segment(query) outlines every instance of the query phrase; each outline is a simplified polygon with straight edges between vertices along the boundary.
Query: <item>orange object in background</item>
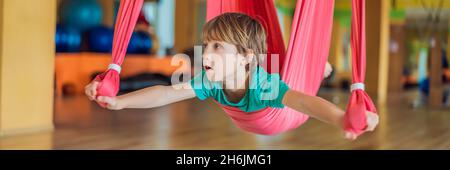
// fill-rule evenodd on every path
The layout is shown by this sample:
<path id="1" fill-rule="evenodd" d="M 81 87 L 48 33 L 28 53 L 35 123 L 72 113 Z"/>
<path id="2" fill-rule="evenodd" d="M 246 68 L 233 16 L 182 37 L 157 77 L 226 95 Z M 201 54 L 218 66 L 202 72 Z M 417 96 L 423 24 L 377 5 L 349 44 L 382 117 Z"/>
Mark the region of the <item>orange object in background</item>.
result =
<path id="1" fill-rule="evenodd" d="M 70 90 L 77 94 L 84 94 L 84 86 L 90 82 L 93 74 L 105 71 L 112 60 L 110 54 L 98 53 L 57 53 L 55 60 L 55 69 L 56 95 L 62 96 L 63 92 L 63 88 L 65 85 L 69 85 L 73 88 Z M 142 55 L 128 55 L 123 64 L 122 67 L 121 77 L 127 77 L 136 75 L 142 73 L 158 73 L 169 76 L 176 71 L 190 72 L 190 65 L 186 62 L 182 63 L 178 63 L 172 66 L 171 63 L 173 57 L 168 56 L 160 58 L 156 56 Z"/>
<path id="2" fill-rule="evenodd" d="M 450 80 L 450 69 L 444 69 L 444 74 L 446 78 Z"/>

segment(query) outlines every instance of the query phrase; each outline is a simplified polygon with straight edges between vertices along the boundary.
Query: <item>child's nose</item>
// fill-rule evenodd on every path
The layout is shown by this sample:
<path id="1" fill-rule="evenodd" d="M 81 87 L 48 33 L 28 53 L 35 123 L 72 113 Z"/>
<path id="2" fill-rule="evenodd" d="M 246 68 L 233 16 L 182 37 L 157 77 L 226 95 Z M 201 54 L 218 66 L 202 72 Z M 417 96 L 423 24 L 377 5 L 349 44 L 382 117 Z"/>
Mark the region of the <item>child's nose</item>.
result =
<path id="1" fill-rule="evenodd" d="M 208 62 L 211 61 L 211 55 L 209 53 L 205 53 L 203 56 L 203 60 L 204 62 Z"/>

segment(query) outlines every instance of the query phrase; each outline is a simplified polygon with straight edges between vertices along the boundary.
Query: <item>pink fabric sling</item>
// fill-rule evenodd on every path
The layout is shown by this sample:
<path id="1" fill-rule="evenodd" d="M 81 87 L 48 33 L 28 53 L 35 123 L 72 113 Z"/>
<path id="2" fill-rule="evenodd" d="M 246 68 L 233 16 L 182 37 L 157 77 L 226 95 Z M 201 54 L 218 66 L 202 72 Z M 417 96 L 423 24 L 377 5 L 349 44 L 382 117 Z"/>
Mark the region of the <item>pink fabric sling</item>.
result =
<path id="1" fill-rule="evenodd" d="M 286 82 L 292 89 L 300 91 L 310 95 L 316 95 L 323 77 L 323 72 L 328 55 L 330 45 L 334 3 L 334 0 L 298 0 L 294 17 L 289 45 L 286 54 L 273 0 L 207 0 L 207 20 L 226 12 L 240 12 L 245 13 L 259 20 L 265 28 L 268 35 L 268 48 L 269 54 L 279 54 L 282 80 Z M 352 132 L 358 135 L 362 134 L 366 126 L 365 110 L 376 112 L 375 108 L 370 98 L 363 90 L 363 86 L 365 70 L 365 39 L 364 0 L 352 0 L 353 13 L 352 20 L 352 52 L 353 80 L 352 92 L 346 114 L 345 130 Z M 101 82 L 98 88 L 98 96 L 114 96 L 118 93 L 120 66 L 123 61 L 130 38 L 144 0 L 122 0 L 116 25 L 113 48 L 112 63 L 106 72 L 95 78 Z M 269 108 L 254 112 L 246 113 L 237 108 L 221 105 L 224 110 L 236 125 L 242 129 L 254 133 L 270 135 L 281 133 L 298 127 L 308 119 L 307 115 L 298 112 L 287 107 L 283 109 Z M 103 108 L 105 104 L 99 103 Z"/>
<path id="2" fill-rule="evenodd" d="M 324 0 L 316 0 L 312 1 L 298 0 L 294 16 L 291 35 L 287 52 L 285 56 L 280 55 L 281 69 L 280 73 L 282 78 L 292 89 L 297 90 L 310 95 L 315 95 L 323 78 L 324 67 L 327 59 L 331 35 L 331 29 L 333 18 L 334 1 Z M 267 108 L 262 110 L 249 113 L 243 112 L 237 108 L 221 105 L 224 110 L 231 118 L 236 125 L 244 130 L 259 134 L 272 135 L 280 133 L 296 128 L 305 122 L 308 118 L 308 116 L 287 107 L 283 109 L 273 108 Z M 273 0 L 263 0 L 264 4 L 261 0 L 231 0 L 234 1 L 244 1 L 256 3 L 261 3 L 271 7 L 256 9 L 261 13 L 266 13 L 266 15 L 260 16 L 255 16 L 255 13 L 248 14 L 255 18 L 263 18 L 269 15 L 277 17 Z M 283 44 L 283 40 L 279 29 L 278 37 L 268 34 L 268 38 L 275 41 L 268 42 L 268 47 L 273 47 L 278 44 Z M 228 11 L 217 9 L 208 8 L 207 11 L 208 16 L 216 16 Z M 233 3 L 220 3 L 228 0 L 208 0 L 207 3 L 218 3 L 222 5 L 224 9 L 229 9 L 233 7 L 225 5 L 233 5 Z M 279 27 L 278 19 L 275 24 L 271 24 L 270 27 Z M 277 51 L 284 51 L 285 49 L 278 45 Z M 238 9 L 233 12 L 246 12 L 246 10 Z M 253 6 L 241 6 L 241 8 L 253 8 Z M 268 32 L 277 30 L 269 28 Z M 271 60 L 269 55 L 267 60 Z M 214 5 L 207 5 L 209 7 Z"/>
<path id="3" fill-rule="evenodd" d="M 107 96 L 112 97 L 117 95 L 119 88 L 120 79 L 119 75 L 121 71 L 121 66 L 124 60 L 129 42 L 135 27 L 138 18 L 143 4 L 143 0 L 121 0 L 119 10 L 117 16 L 115 27 L 113 43 L 112 52 L 112 61 L 109 66 L 107 71 L 97 76 L 95 79 L 100 82 L 97 89 L 97 96 Z M 103 103 L 97 103 L 101 106 L 104 107 L 107 106 Z"/>
<path id="4" fill-rule="evenodd" d="M 334 4 L 334 0 L 298 0 L 294 16 L 291 35 L 286 56 L 280 55 L 282 80 L 286 82 L 292 89 L 300 91 L 309 95 L 316 95 L 323 77 L 323 71 L 328 56 L 332 26 Z M 367 110 L 376 112 L 375 108 L 371 100 L 363 90 L 363 86 L 365 70 L 365 17 L 364 0 L 352 0 L 352 7 L 353 12 L 352 19 L 352 40 L 353 61 L 353 79 L 352 92 L 346 113 L 344 129 L 357 135 L 362 134 L 367 126 L 365 112 Z M 247 113 L 233 107 L 221 105 L 224 110 L 231 118 L 234 123 L 240 128 L 254 133 L 270 135 L 284 132 L 296 128 L 302 124 L 308 119 L 307 115 L 298 112 L 286 107 L 285 109 L 268 108 L 258 111 Z M 283 46 L 278 45 L 283 43 L 279 26 L 274 5 L 273 0 L 208 0 L 207 19 L 210 19 L 225 12 L 240 12 L 245 13 L 261 21 L 268 33 L 268 42 L 269 51 L 284 51 Z M 259 6 L 247 4 L 260 4 Z M 265 23 L 271 23 L 267 26 Z"/>
<path id="5" fill-rule="evenodd" d="M 365 0 L 352 0 L 352 13 L 351 36 L 352 62 L 352 80 L 351 95 L 347 106 L 344 129 L 357 135 L 358 136 L 362 134 L 367 125 L 365 111 L 370 111 L 376 113 L 376 108 L 371 99 L 368 95 L 364 90 L 364 85 L 366 69 L 366 45 L 365 22 Z"/>

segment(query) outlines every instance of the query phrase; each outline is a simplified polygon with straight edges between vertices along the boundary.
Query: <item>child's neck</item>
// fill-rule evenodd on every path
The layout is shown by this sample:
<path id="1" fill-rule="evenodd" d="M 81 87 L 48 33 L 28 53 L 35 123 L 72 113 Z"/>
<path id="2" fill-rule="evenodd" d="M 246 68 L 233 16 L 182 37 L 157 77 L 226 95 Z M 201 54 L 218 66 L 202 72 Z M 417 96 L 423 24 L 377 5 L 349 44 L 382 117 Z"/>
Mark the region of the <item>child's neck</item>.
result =
<path id="1" fill-rule="evenodd" d="M 235 102 L 239 102 L 245 95 L 247 91 L 249 84 L 249 76 L 248 71 L 245 75 L 245 77 L 241 77 L 237 78 L 229 79 L 228 80 L 223 82 L 224 88 L 223 90 L 228 100 L 237 103 Z"/>
<path id="2" fill-rule="evenodd" d="M 223 82 L 224 90 L 226 90 L 230 92 L 238 92 L 243 90 L 245 91 L 248 87 L 249 78 L 249 74 L 248 72 L 244 72 L 246 73 L 242 75 L 237 75 L 233 77 L 229 78 L 224 81 Z"/>

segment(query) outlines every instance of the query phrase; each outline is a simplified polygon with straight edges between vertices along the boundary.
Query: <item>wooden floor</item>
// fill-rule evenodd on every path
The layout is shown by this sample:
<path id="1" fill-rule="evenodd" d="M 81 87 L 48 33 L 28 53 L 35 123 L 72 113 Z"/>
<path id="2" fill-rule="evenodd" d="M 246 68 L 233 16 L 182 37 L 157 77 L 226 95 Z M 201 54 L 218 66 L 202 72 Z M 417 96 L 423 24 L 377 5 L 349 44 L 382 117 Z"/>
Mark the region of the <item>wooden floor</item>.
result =
<path id="1" fill-rule="evenodd" d="M 240 130 L 233 124 L 222 110 L 210 100 L 203 102 L 193 99 L 154 109 L 136 110 L 110 111 L 99 108 L 95 103 L 91 103 L 83 96 L 79 96 L 67 98 L 55 98 L 55 131 L 11 136 L 0 138 L 0 149 L 450 149 L 450 110 L 446 109 L 431 110 L 426 108 L 422 108 L 414 110 L 408 106 L 416 94 L 412 92 L 399 95 L 391 94 L 390 104 L 378 107 L 381 116 L 380 125 L 374 133 L 365 134 L 356 141 L 348 141 L 341 138 L 340 130 L 330 125 L 311 119 L 298 129 L 276 136 L 264 136 L 251 134 Z M 321 91 L 320 95 L 327 99 L 337 103 L 344 109 L 348 95 L 344 92 Z"/>

